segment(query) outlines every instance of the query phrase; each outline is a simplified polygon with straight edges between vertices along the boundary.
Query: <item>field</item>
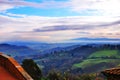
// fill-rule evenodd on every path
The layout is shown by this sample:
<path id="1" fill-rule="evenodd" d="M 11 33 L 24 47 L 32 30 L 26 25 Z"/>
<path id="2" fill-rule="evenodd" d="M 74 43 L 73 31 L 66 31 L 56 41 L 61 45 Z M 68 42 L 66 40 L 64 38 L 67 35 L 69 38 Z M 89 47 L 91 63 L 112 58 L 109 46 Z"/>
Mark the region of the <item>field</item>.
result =
<path id="1" fill-rule="evenodd" d="M 113 56 L 117 58 L 120 57 L 120 54 L 117 53 L 120 51 L 116 50 L 101 50 L 103 51 L 98 51 L 90 55 L 88 58 L 97 57 L 113 57 Z"/>
<path id="2" fill-rule="evenodd" d="M 113 65 L 115 65 L 120 64 L 120 60 L 119 57 L 120 59 L 119 52 L 118 50 L 100 50 L 102 51 L 98 51 L 91 54 L 88 58 L 84 60 L 80 63 L 74 64 L 73 67 L 76 68 L 84 68 L 96 65 L 103 63 L 107 63 Z M 114 58 L 116 59 L 113 59 Z M 104 67 L 104 66 L 103 65 L 103 67 Z"/>

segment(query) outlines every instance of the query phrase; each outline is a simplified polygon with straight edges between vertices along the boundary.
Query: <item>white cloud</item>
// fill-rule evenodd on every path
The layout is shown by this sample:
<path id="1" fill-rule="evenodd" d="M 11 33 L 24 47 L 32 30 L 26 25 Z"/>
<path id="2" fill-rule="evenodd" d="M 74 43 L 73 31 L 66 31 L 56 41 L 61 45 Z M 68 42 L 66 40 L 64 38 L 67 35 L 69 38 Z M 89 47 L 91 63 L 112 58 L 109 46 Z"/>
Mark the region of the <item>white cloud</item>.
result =
<path id="1" fill-rule="evenodd" d="M 119 19 L 119 17 L 108 17 L 102 16 L 104 17 L 97 16 L 95 17 L 91 16 L 87 16 L 65 17 L 50 17 L 32 16 L 22 15 L 10 14 L 6 14 L 9 16 L 6 16 L 0 15 L 0 20 L 1 24 L 0 27 L 1 31 L 0 32 L 0 36 L 2 41 L 9 40 L 24 40 L 37 41 L 54 42 L 58 42 L 67 40 L 80 37 L 103 37 L 101 36 L 112 38 L 120 38 L 120 37 L 118 34 L 120 30 Z M 48 30 L 41 32 L 35 32 L 34 29 L 39 29 L 41 30 L 48 29 Z M 65 28 L 61 25 L 65 25 L 66 28 L 64 29 Z M 108 35 L 108 33 L 112 33 L 112 35 Z M 55 31 L 56 28 L 59 31 Z M 87 31 L 90 34 L 86 34 Z M 13 16 L 18 16 L 16 17 L 11 17 Z M 99 33 L 103 33 L 102 35 Z M 51 30 L 52 28 L 52 31 L 48 31 Z M 85 31 L 85 35 L 84 33 Z M 76 25 L 78 26 L 75 26 Z"/>
<path id="2" fill-rule="evenodd" d="M 65 2 L 61 1 L 57 1 L 59 2 L 52 0 L 48 1 L 48 0 L 41 3 L 32 2 L 28 2 L 23 0 L 0 0 L 0 12 L 4 12 L 5 15 L 0 15 L 0 39 L 1 37 L 0 41 L 13 40 L 18 40 L 37 41 L 54 42 L 58 42 L 67 40 L 75 38 L 84 37 L 101 37 L 116 38 L 120 38 L 120 17 L 114 17 L 116 16 L 120 16 L 120 0 L 76 0 L 70 0 Z M 19 7 L 24 7 L 26 6 L 38 8 L 64 8 L 66 7 L 72 11 L 80 13 L 92 14 L 96 14 L 96 17 L 95 15 L 89 16 L 77 16 L 55 17 L 51 17 L 33 16 L 25 15 L 8 13 L 7 10 Z M 35 31 L 35 29 L 38 29 L 38 31 Z M 101 15 L 102 16 L 97 16 L 97 15 Z M 88 33 L 90 34 L 85 34 Z"/>
<path id="3" fill-rule="evenodd" d="M 0 0 L 0 12 L 3 12 L 9 10 L 7 9 L 11 9 L 19 7 L 27 7 L 42 8 L 65 8 L 70 10 L 71 11 L 72 11 L 84 14 L 89 14 L 95 16 L 93 15 L 108 16 L 119 16 L 120 12 L 120 7 L 119 3 L 120 5 L 120 0 L 73 0 L 63 1 L 47 0 L 43 1 L 45 0 L 42 1 L 44 2 L 31 2 L 23 0 Z"/>
<path id="4" fill-rule="evenodd" d="M 53 0 L 48 1 L 44 1 L 40 3 L 35 2 L 31 2 L 23 0 L 0 0 L 0 12 L 4 12 L 10 9 L 21 7 L 28 7 L 41 8 L 61 8 L 69 6 L 65 3 L 67 2 L 60 2 L 62 1 L 58 2 L 57 2 Z M 62 6 L 61 7 L 61 5 L 62 5 Z"/>
<path id="5" fill-rule="evenodd" d="M 81 13 L 82 11 L 88 13 L 89 15 L 89 13 L 98 15 L 107 16 L 119 16 L 120 12 L 119 8 L 120 10 L 120 0 L 70 0 L 71 9 L 74 11 L 79 12 Z"/>

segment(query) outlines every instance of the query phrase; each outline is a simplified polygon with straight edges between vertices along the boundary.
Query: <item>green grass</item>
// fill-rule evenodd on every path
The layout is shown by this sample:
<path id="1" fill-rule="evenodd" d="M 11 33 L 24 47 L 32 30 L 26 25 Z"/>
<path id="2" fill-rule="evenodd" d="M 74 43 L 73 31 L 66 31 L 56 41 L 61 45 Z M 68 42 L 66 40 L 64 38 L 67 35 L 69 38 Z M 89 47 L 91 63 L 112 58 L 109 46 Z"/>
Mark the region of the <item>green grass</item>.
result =
<path id="1" fill-rule="evenodd" d="M 105 62 L 107 63 L 111 62 L 110 63 L 118 62 L 120 60 L 118 59 L 87 59 L 83 61 L 84 62 L 78 63 L 73 65 L 74 68 L 80 68 L 78 67 L 83 68 L 88 67 L 93 65 Z"/>
<path id="2" fill-rule="evenodd" d="M 83 68 L 90 66 L 94 66 L 92 65 L 103 63 L 103 62 L 108 63 L 119 63 L 120 62 L 119 59 L 104 59 L 101 57 L 113 57 L 113 56 L 117 58 L 120 58 L 120 55 L 118 54 L 118 50 L 103 50 L 95 52 L 88 57 L 88 59 L 84 60 L 80 63 L 77 63 L 73 65 L 73 68 L 80 68 L 78 67 Z M 94 56 L 94 60 L 93 58 Z"/>
<path id="3" fill-rule="evenodd" d="M 98 51 L 89 56 L 88 58 L 97 57 L 109 57 L 113 56 L 117 58 L 119 58 L 120 56 L 118 53 L 118 50 L 101 50 L 103 51 Z"/>

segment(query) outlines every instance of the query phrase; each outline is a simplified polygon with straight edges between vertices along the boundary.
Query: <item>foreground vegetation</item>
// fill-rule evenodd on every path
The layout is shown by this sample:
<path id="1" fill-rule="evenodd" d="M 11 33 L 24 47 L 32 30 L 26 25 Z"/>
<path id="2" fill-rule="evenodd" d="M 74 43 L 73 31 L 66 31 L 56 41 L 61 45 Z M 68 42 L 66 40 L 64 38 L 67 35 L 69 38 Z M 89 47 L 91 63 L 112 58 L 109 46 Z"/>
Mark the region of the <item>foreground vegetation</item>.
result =
<path id="1" fill-rule="evenodd" d="M 86 46 L 82 46 L 71 49 L 67 51 L 62 50 L 60 51 L 55 51 L 40 58 L 32 60 L 24 60 L 23 62 L 23 66 L 26 71 L 32 76 L 34 80 L 106 80 L 101 78 L 103 78 L 100 73 L 102 70 L 118 66 L 120 66 L 120 45 L 84 45 Z M 28 66 L 28 63 L 33 65 Z M 42 67 L 42 69 L 38 69 L 40 68 L 41 65 Z M 48 72 L 44 74 L 44 71 Z M 35 63 L 36 61 L 37 63 L 37 64 Z M 31 70 L 33 71 L 28 71 Z M 32 66 L 34 67 L 31 67 Z"/>
<path id="2" fill-rule="evenodd" d="M 31 59 L 25 59 L 23 62 L 22 67 L 23 65 L 23 67 L 34 80 L 93 80 L 97 79 L 98 80 L 102 80 L 102 79 L 99 75 L 99 77 L 95 74 L 73 74 L 69 72 L 60 73 L 62 72 L 55 70 L 50 70 L 50 71 L 47 76 L 43 76 L 42 74 L 42 70 L 40 69 L 39 68 L 35 62 Z"/>

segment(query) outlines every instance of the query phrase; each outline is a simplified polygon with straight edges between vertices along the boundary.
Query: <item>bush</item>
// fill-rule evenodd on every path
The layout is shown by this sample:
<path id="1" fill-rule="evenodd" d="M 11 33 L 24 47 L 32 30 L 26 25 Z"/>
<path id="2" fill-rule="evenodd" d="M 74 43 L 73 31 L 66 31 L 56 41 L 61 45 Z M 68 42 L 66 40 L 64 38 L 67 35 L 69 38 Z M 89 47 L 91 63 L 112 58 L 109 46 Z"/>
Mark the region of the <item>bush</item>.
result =
<path id="1" fill-rule="evenodd" d="M 48 74 L 47 78 L 50 80 L 62 80 L 62 75 L 59 71 L 53 70 L 51 70 Z"/>
<path id="2" fill-rule="evenodd" d="M 23 67 L 30 76 L 35 80 L 40 80 L 42 76 L 41 68 L 40 70 L 39 68 L 35 62 L 31 59 L 25 59 L 24 61 L 23 59 L 22 65 Z"/>

